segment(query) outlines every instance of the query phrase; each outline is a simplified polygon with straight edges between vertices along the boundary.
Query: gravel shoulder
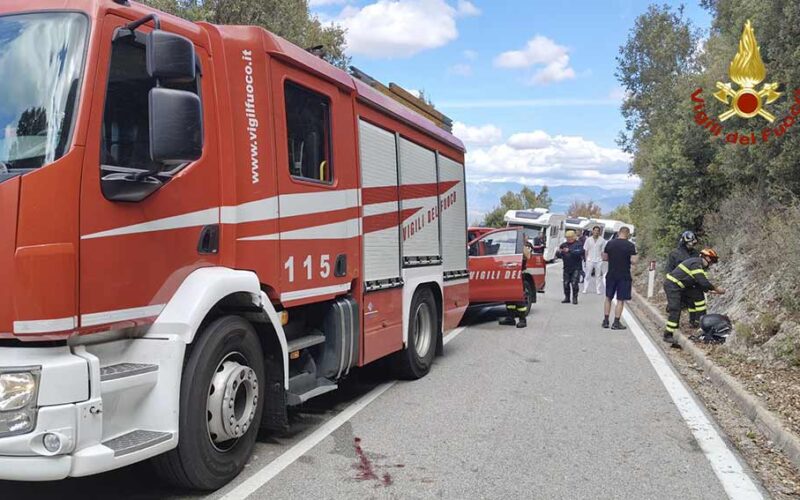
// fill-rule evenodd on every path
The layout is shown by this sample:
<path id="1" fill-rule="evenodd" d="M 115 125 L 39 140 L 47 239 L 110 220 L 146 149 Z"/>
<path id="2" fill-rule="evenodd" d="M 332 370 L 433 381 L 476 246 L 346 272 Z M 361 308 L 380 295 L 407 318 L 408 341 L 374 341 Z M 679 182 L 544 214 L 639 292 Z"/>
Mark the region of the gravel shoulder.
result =
<path id="1" fill-rule="evenodd" d="M 739 409 L 735 402 L 723 391 L 715 385 L 690 355 L 682 350 L 664 349 L 676 369 L 699 397 L 750 467 L 757 475 L 770 495 L 777 500 L 788 500 L 800 498 L 800 471 Z M 800 384 L 791 381 L 796 374 L 789 370 L 789 377 L 781 379 L 781 370 L 765 370 L 746 360 L 726 352 L 722 347 L 697 344 L 713 361 L 745 385 L 749 392 L 767 402 L 770 410 L 781 417 L 788 428 L 790 422 L 798 423 L 796 415 L 800 410 L 800 405 L 795 398 L 794 407 L 787 410 L 789 420 L 786 413 L 778 412 L 775 408 L 786 408 L 791 405 L 792 395 L 800 391 Z M 659 342 L 663 324 L 657 324 L 634 303 L 632 308 L 638 319 L 655 340 Z M 797 384 L 782 395 L 781 388 L 793 383 Z M 656 304 L 658 308 L 663 308 L 664 304 Z"/>

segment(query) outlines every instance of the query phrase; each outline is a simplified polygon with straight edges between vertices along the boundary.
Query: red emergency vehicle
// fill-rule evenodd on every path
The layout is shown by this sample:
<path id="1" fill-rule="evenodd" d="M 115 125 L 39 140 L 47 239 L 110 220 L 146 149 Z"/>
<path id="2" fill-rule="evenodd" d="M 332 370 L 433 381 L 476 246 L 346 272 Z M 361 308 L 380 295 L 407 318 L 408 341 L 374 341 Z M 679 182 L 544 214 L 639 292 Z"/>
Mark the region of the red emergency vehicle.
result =
<path id="1" fill-rule="evenodd" d="M 469 243 L 469 274 L 470 284 L 469 293 L 471 305 L 505 302 L 527 301 L 529 314 L 532 304 L 537 303 L 537 294 L 545 290 L 546 264 L 542 253 L 533 253 L 529 258 L 523 272 L 522 265 L 525 236 L 523 229 L 514 227 L 485 231 Z"/>
<path id="2" fill-rule="evenodd" d="M 191 23 L 124 0 L 4 0 L 0 5 L 0 120 L 4 133 L 0 145 L 0 465 L 0 479 L 47 480 L 98 473 L 155 457 L 157 470 L 175 484 L 202 489 L 219 488 L 241 471 L 252 451 L 258 428 L 286 428 L 288 407 L 332 390 L 353 368 L 390 355 L 402 377 L 422 378 L 442 346 L 442 336 L 459 322 L 469 302 L 463 145 L 459 140 L 335 67 L 263 29 Z"/>

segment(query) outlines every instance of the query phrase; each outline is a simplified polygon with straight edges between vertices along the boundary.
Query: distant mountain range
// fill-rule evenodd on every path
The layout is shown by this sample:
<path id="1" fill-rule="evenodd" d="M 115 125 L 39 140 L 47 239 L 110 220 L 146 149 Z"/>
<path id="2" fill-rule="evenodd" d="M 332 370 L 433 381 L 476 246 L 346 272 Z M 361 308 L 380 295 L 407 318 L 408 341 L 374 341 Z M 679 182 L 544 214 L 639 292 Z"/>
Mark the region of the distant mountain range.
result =
<path id="1" fill-rule="evenodd" d="M 632 197 L 633 191 L 624 189 L 609 189 L 581 186 L 552 186 L 550 190 L 550 195 L 553 199 L 552 212 L 565 213 L 569 206 L 574 200 L 585 201 L 591 200 L 599 204 L 605 213 L 620 205 L 629 203 Z M 498 205 L 500 197 L 508 191 L 518 192 L 522 189 L 523 184 L 511 182 L 467 182 L 468 223 L 471 224 L 482 221 L 484 215 Z M 538 192 L 541 186 L 529 186 Z"/>

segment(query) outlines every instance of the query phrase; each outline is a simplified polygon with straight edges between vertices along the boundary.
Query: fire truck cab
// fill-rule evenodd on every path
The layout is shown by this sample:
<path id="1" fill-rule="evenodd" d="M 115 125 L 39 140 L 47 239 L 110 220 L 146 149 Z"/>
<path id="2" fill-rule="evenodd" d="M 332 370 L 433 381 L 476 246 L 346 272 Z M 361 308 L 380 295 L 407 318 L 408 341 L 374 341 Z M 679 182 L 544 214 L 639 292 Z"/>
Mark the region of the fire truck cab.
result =
<path id="1" fill-rule="evenodd" d="M 401 377 L 422 378 L 442 348 L 442 336 L 459 322 L 469 302 L 463 144 L 453 136 L 323 60 L 260 28 L 195 24 L 125 0 L 6 0 L 0 3 L 0 125 L 0 283 L 0 480 L 52 480 L 98 473 L 155 457 L 156 470 L 171 482 L 188 488 L 215 490 L 239 474 L 251 454 L 259 428 L 286 429 L 287 408 L 332 390 L 354 368 L 388 356 Z"/>

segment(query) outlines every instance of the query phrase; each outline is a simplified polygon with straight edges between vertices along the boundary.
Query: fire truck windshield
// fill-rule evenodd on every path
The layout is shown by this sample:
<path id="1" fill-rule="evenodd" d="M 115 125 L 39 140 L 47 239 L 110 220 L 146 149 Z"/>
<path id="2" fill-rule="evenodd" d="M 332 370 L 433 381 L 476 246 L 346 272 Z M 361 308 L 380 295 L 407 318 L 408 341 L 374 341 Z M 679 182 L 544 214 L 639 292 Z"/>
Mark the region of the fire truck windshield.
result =
<path id="1" fill-rule="evenodd" d="M 0 179 L 15 172 L 38 168 L 61 157 L 69 148 L 80 82 L 83 69 L 88 26 L 88 19 L 83 14 L 67 12 L 40 13 L 0 16 L 0 130 Z"/>

